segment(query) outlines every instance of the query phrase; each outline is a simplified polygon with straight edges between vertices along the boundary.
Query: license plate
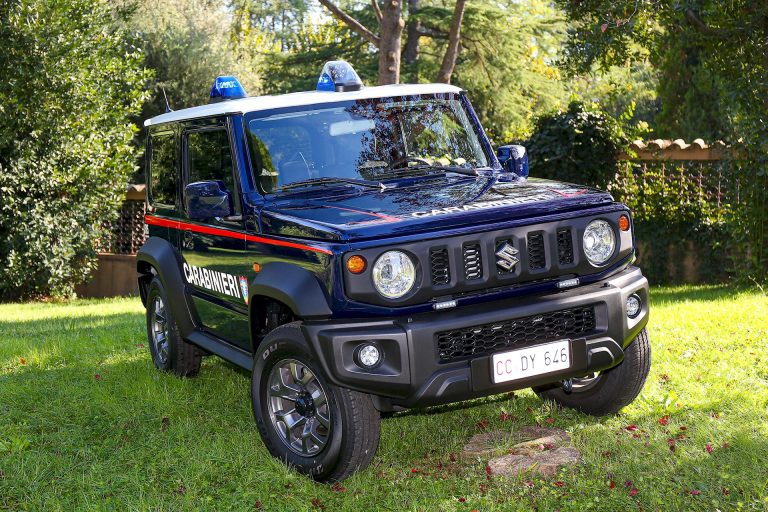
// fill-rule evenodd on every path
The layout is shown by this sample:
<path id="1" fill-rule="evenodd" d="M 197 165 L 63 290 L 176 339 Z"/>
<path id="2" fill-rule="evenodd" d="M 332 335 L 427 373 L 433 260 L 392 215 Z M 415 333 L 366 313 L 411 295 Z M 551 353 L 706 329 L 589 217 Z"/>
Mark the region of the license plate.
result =
<path id="1" fill-rule="evenodd" d="M 510 351 L 493 355 L 492 360 L 492 379 L 494 383 L 501 383 L 549 373 L 569 368 L 571 363 L 570 344 L 569 339 L 556 342 L 533 346 L 528 348 Z"/>

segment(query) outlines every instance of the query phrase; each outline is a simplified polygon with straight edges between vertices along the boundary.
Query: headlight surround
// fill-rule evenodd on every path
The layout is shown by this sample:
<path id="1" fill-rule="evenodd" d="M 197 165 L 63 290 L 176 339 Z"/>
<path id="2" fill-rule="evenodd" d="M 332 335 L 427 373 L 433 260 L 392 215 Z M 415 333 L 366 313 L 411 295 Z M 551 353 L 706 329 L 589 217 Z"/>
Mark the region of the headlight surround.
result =
<path id="1" fill-rule="evenodd" d="M 378 292 L 383 296 L 390 299 L 395 299 L 400 298 L 407 294 L 413 287 L 415 283 L 416 275 L 415 265 L 410 257 L 402 251 L 392 250 L 384 253 L 378 257 L 372 269 L 373 281 Z"/>
<path id="2" fill-rule="evenodd" d="M 614 252 L 616 247 L 616 235 L 612 226 L 606 220 L 594 220 L 588 224 L 584 232 L 583 239 L 583 248 L 589 262 L 595 266 L 600 266 L 606 263 L 610 259 Z"/>

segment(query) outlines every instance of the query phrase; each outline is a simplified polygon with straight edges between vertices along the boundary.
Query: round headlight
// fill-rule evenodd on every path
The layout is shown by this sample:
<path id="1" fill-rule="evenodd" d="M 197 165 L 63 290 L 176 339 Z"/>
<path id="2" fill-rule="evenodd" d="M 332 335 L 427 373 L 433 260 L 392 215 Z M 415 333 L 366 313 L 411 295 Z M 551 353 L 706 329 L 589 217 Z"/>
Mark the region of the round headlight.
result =
<path id="1" fill-rule="evenodd" d="M 616 239 L 614 231 L 610 224 L 603 220 L 594 220 L 588 224 L 583 236 L 583 243 L 584 251 L 590 263 L 596 266 L 602 265 L 608 261 L 614 252 L 616 244 Z"/>
<path id="2" fill-rule="evenodd" d="M 415 267 L 410 257 L 401 251 L 387 251 L 380 256 L 376 261 L 372 270 L 374 284 L 377 290 L 382 296 L 392 299 L 400 298 L 409 292 L 412 288 L 415 282 Z"/>

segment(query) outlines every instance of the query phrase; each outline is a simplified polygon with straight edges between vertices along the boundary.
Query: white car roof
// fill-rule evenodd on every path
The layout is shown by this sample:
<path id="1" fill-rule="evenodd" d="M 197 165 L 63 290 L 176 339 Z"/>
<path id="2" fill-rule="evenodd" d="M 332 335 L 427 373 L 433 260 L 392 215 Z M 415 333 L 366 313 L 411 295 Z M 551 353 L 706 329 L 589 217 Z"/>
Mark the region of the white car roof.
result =
<path id="1" fill-rule="evenodd" d="M 267 95 L 220 102 L 166 113 L 149 119 L 144 122 L 145 127 L 164 123 L 220 115 L 242 113 L 297 106 L 317 105 L 362 99 L 380 98 L 396 96 L 405 96 L 425 94 L 458 93 L 463 89 L 445 84 L 398 84 L 381 86 L 365 87 L 357 91 L 339 92 L 308 91 L 278 95 Z"/>

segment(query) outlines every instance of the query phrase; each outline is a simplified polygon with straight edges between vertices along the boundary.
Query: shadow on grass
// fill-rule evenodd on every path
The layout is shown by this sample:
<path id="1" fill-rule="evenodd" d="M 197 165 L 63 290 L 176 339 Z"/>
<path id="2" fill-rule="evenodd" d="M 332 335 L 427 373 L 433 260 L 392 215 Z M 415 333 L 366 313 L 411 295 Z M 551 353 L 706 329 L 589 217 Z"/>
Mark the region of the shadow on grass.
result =
<path id="1" fill-rule="evenodd" d="M 707 286 L 685 287 L 663 288 L 652 288 L 650 293 L 651 305 L 684 301 L 714 301 L 732 298 L 741 291 L 739 288 L 731 285 L 711 285 Z"/>

